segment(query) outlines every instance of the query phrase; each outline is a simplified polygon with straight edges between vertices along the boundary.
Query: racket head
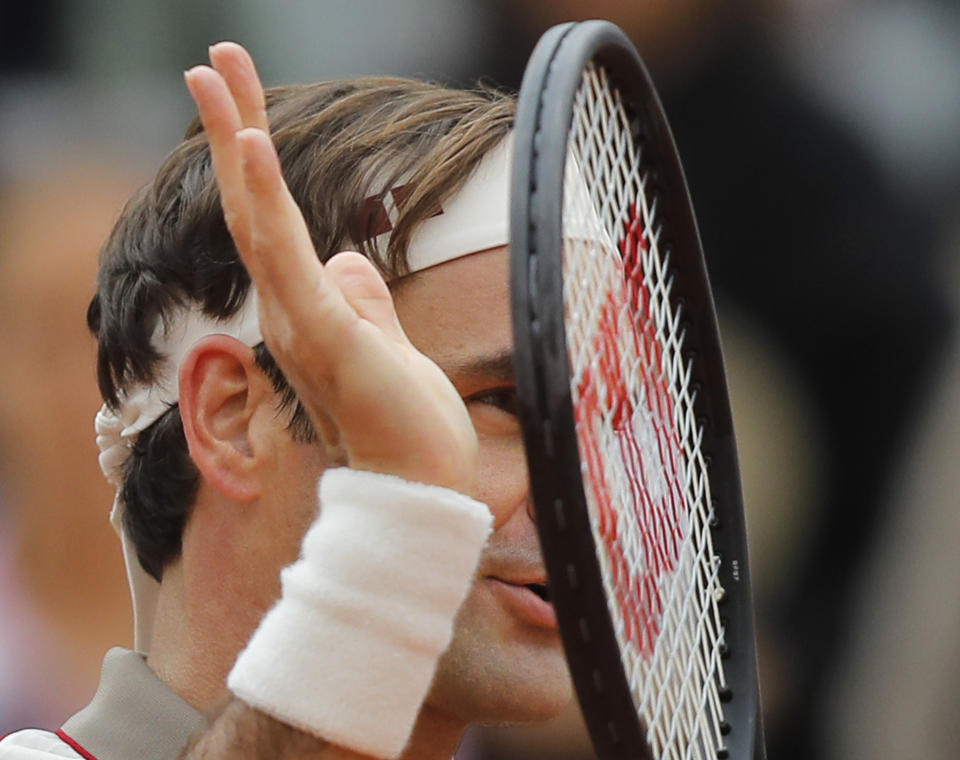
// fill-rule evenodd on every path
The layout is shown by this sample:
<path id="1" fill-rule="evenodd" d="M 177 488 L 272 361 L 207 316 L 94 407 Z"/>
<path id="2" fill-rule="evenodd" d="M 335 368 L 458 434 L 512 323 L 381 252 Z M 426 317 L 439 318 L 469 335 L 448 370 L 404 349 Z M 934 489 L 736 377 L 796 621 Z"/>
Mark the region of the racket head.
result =
<path id="1" fill-rule="evenodd" d="M 511 194 L 511 283 L 517 392 L 538 527 L 565 650 L 582 711 L 599 758 L 726 757 L 742 760 L 764 757 L 746 540 L 735 441 L 714 307 L 695 218 L 674 141 L 654 86 L 632 43 L 617 26 L 601 20 L 555 26 L 541 38 L 526 68 L 518 102 Z M 720 664 L 699 677 L 692 706 L 672 693 L 689 662 L 673 663 L 662 682 L 636 664 L 648 656 L 655 664 L 656 635 L 666 636 L 665 608 L 640 613 L 641 623 L 624 624 L 633 601 L 648 605 L 658 595 L 620 591 L 636 582 L 614 572 L 609 531 L 604 532 L 597 494 L 596 449 L 592 455 L 584 412 L 584 367 L 573 366 L 569 333 L 582 329 L 565 318 L 572 312 L 589 311 L 564 288 L 583 274 L 564 270 L 566 265 L 600 246 L 610 255 L 610 241 L 576 247 L 569 239 L 594 235 L 582 227 L 600 226 L 599 238 L 610 237 L 621 262 L 650 253 L 627 242 L 622 210 L 610 214 L 612 192 L 597 189 L 604 177 L 590 175 L 582 148 L 585 89 L 595 88 L 600 79 L 618 96 L 604 107 L 621 108 L 621 133 L 610 137 L 611 122 L 591 125 L 613 143 L 629 139 L 636 150 L 626 169 L 634 186 L 642 177 L 642 194 L 656 199 L 655 212 L 627 212 L 644 218 L 646 244 L 663 270 L 653 307 L 638 297 L 629 316 L 635 325 L 666 321 L 667 335 L 643 336 L 644 327 L 631 328 L 634 337 L 660 353 L 656 366 L 672 363 L 681 381 L 664 381 L 670 411 L 658 444 L 660 464 L 678 426 L 686 426 L 695 445 L 674 453 L 700 463 L 686 466 L 682 478 L 707 481 L 698 493 L 700 517 L 685 521 L 686 535 L 702 535 L 707 554 L 686 596 L 711 597 L 694 614 L 715 619 L 713 643 L 696 642 L 688 660 L 714 659 Z M 698 706 L 714 705 L 702 738 L 688 738 L 701 729 L 685 727 L 683 714 Z M 589 370 L 604 362 L 603 349 L 583 339 L 574 358 Z M 570 229 L 571 208 L 577 205 L 577 184 L 584 184 L 588 197 L 586 217 Z M 637 512 L 636 488 L 618 504 Z M 659 571 L 659 581 L 674 571 L 668 558 Z M 686 634 L 673 632 L 675 652 Z M 632 462 L 643 469 L 647 453 Z M 647 401 L 657 394 L 646 383 Z M 616 171 L 605 178 L 616 185 Z"/>

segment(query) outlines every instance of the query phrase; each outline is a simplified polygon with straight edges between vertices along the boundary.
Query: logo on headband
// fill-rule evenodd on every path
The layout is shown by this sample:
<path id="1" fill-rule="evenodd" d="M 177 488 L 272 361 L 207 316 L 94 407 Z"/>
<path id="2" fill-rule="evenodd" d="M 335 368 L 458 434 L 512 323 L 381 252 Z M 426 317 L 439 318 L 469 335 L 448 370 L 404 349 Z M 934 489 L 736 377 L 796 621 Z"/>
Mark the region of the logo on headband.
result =
<path id="1" fill-rule="evenodd" d="M 392 231 L 414 190 L 414 185 L 411 183 L 395 187 L 385 193 L 372 196 L 366 198 L 360 213 L 361 228 L 364 232 L 363 239 L 369 239 Z M 438 216 L 444 213 L 442 208 L 438 203 L 424 219 Z"/>

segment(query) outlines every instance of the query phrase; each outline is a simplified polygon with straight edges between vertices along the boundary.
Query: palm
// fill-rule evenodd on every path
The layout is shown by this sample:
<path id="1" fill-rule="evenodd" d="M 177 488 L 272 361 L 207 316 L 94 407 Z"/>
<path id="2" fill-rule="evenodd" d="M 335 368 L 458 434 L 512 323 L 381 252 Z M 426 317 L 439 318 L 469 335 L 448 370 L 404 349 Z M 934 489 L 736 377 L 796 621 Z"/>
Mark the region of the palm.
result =
<path id="1" fill-rule="evenodd" d="M 211 50 L 213 69 L 200 66 L 188 72 L 187 82 L 208 136 L 226 220 L 259 295 L 260 326 L 264 340 L 317 427 L 336 436 L 352 467 L 394 474 L 407 479 L 470 491 L 476 475 L 477 438 L 462 400 L 441 370 L 409 343 L 396 317 L 390 292 L 372 264 L 358 253 L 340 253 L 323 266 L 317 257 L 302 216 L 285 185 L 270 137 L 262 89 L 250 58 L 239 45 L 224 42 Z"/>

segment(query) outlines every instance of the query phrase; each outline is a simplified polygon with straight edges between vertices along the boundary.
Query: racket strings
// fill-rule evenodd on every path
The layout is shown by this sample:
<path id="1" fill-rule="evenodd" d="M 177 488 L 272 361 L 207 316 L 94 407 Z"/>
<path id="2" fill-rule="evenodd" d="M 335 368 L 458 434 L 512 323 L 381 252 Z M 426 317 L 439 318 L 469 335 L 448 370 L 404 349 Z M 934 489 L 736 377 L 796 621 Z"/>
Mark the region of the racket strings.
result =
<path id="1" fill-rule="evenodd" d="M 722 595 L 709 526 L 713 516 L 706 462 L 701 448 L 703 431 L 695 416 L 691 360 L 684 355 L 683 311 L 672 304 L 669 252 L 664 245 L 656 195 L 642 169 L 641 158 L 626 110 L 602 68 L 590 65 L 576 95 L 564 184 L 564 297 L 571 384 L 584 479 L 610 609 L 630 687 L 657 758 L 712 758 L 723 745 L 720 691 L 726 684 L 722 663 L 723 630 L 717 605 Z"/>

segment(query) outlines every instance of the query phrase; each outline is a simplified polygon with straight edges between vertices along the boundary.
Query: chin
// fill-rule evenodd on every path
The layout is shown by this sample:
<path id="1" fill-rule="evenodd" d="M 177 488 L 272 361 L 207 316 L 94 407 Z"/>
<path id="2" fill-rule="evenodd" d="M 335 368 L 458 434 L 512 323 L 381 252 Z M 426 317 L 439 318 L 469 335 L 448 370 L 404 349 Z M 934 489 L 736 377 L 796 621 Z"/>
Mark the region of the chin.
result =
<path id="1" fill-rule="evenodd" d="M 503 725 L 542 722 L 557 716 L 572 700 L 572 689 L 565 665 L 558 674 L 554 668 L 543 670 L 527 667 L 506 672 L 500 668 L 463 670 L 460 663 L 441 661 L 427 703 L 465 724 Z"/>
<path id="2" fill-rule="evenodd" d="M 459 613 L 451 646 L 439 661 L 436 675 L 427 701 L 436 708 L 466 723 L 497 724 L 528 723 L 548 720 L 561 712 L 573 698 L 572 686 L 558 631 L 519 624 L 485 599 L 470 598 Z"/>

